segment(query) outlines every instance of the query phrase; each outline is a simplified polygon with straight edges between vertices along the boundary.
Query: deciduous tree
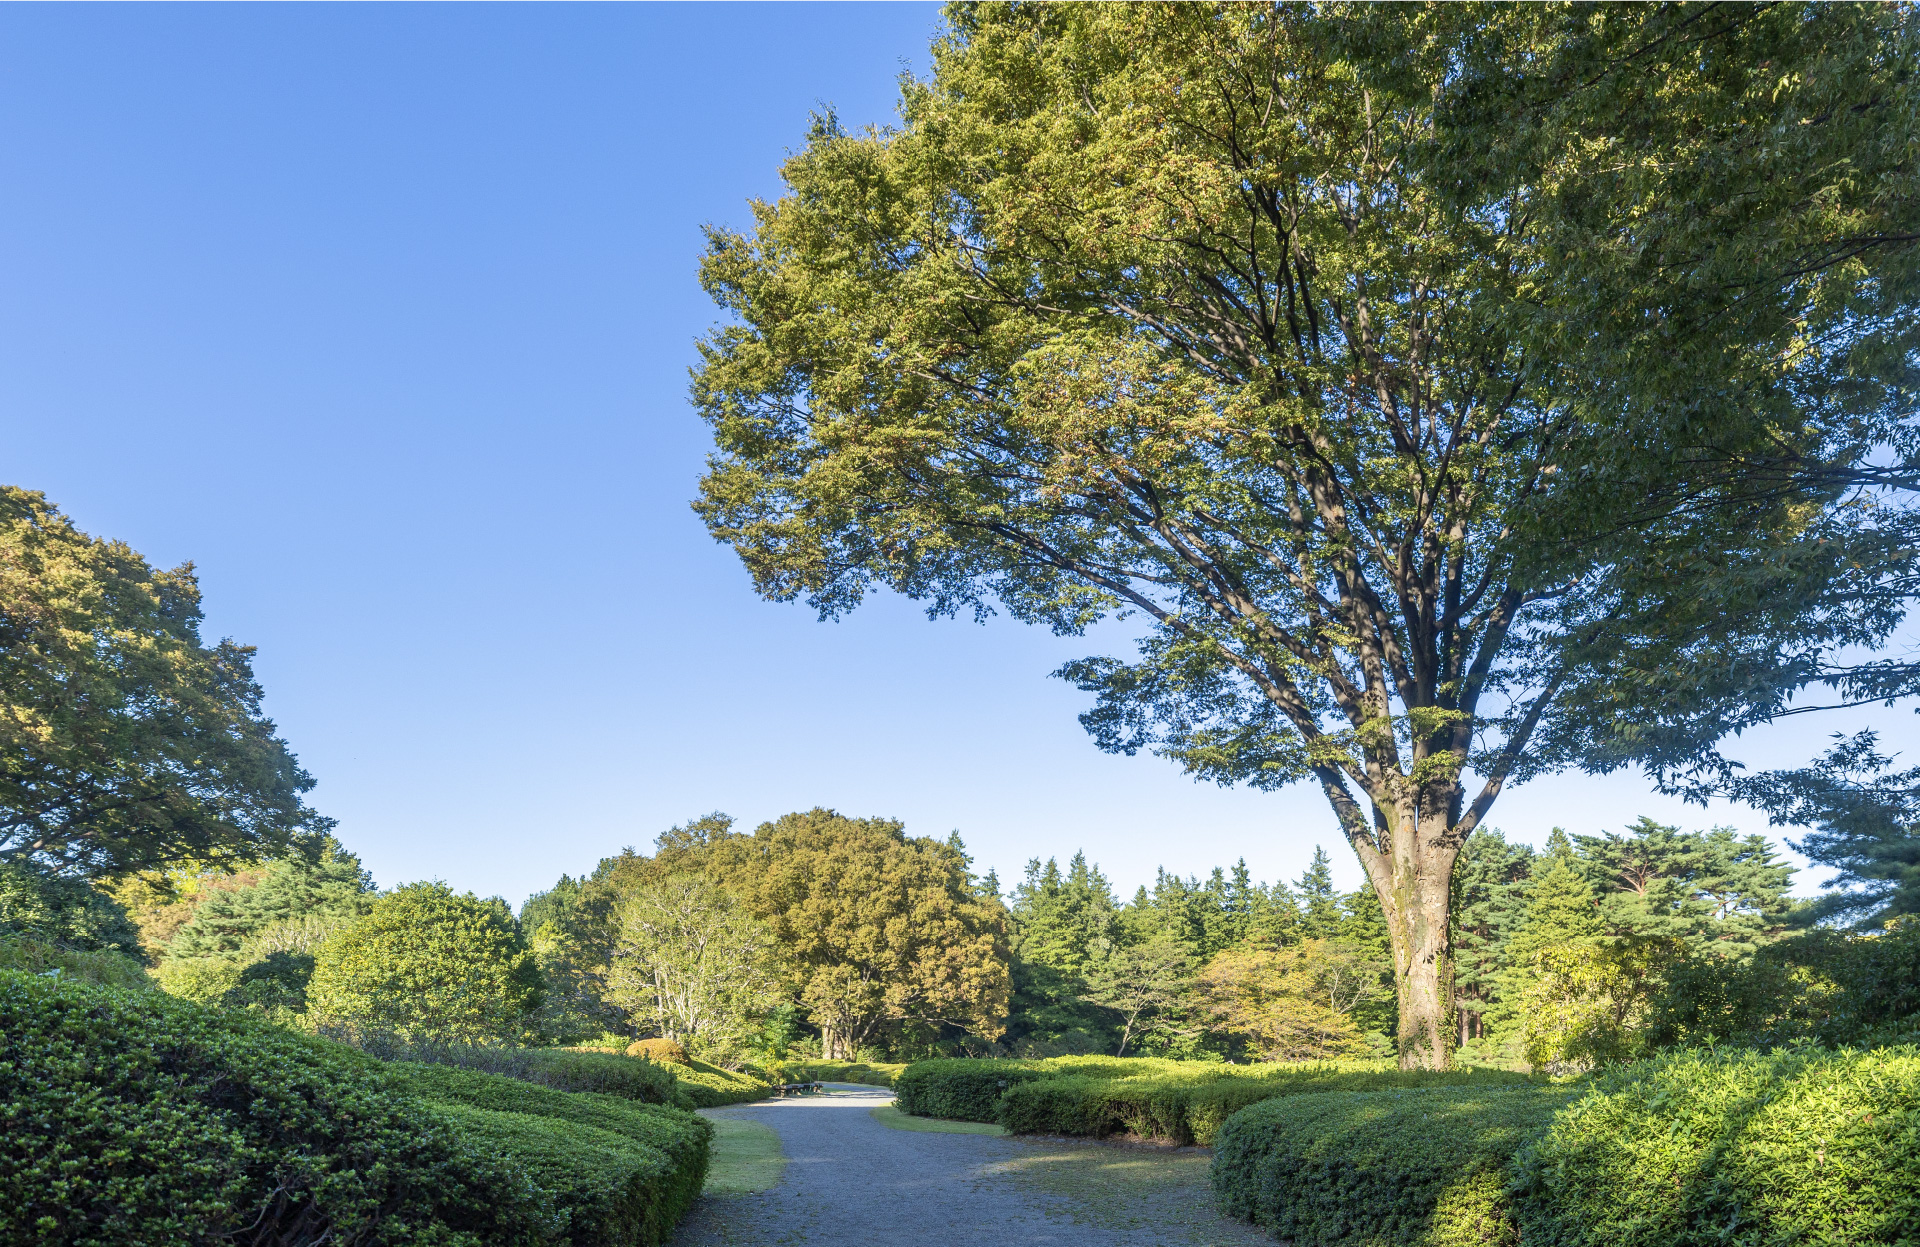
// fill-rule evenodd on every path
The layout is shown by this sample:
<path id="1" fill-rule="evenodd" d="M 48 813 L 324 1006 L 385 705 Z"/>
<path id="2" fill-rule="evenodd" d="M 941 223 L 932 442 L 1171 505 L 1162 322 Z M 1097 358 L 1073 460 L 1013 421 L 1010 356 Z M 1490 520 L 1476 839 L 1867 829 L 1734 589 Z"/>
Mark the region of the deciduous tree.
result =
<path id="1" fill-rule="evenodd" d="M 259 707 L 263 692 L 252 676 L 252 649 L 226 640 L 210 646 L 201 641 L 199 590 L 190 564 L 168 571 L 154 569 L 125 544 L 84 535 L 40 493 L 0 486 L 0 860 L 32 860 L 42 868 L 93 877 L 107 877 L 189 861 L 215 868 L 253 862 L 331 825 L 303 805 L 301 795 L 313 786 Z"/>
<path id="2" fill-rule="evenodd" d="M 762 1017 L 779 1004 L 777 954 L 770 931 L 725 890 L 697 873 L 681 872 L 645 882 L 620 899 L 616 912 L 618 935 L 608 976 L 608 1001 L 626 1011 L 634 1028 L 681 1042 L 701 1057 L 732 1056 L 744 1049 Z"/>
<path id="3" fill-rule="evenodd" d="M 1468 54 L 1484 74 L 1520 75 L 1580 28 L 1434 6 L 966 6 L 954 7 L 929 80 L 906 84 L 900 128 L 849 136 L 827 117 L 783 169 L 790 193 L 757 206 L 751 233 L 711 232 L 702 281 L 736 320 L 705 343 L 693 391 L 719 445 L 697 506 L 715 536 L 737 549 L 762 593 L 840 614 L 878 584 L 926 601 L 934 614 L 997 610 L 1071 634 L 1113 613 L 1149 622 L 1136 661 L 1092 657 L 1061 672 L 1097 699 L 1083 721 L 1105 749 L 1160 751 L 1201 777 L 1272 787 L 1302 779 L 1318 785 L 1378 893 L 1393 947 L 1403 1063 L 1443 1067 L 1454 1037 L 1448 888 L 1458 851 L 1508 782 L 1575 755 L 1586 728 L 1565 718 L 1559 694 L 1647 639 L 1658 613 L 1620 610 L 1608 543 L 1523 545 L 1515 518 L 1558 488 L 1560 456 L 1579 417 L 1529 318 L 1556 271 L 1535 226 L 1533 165 L 1461 147 L 1446 118 Z M 1773 547 L 1798 516 L 1784 495 L 1713 529 L 1714 557 L 1730 564 Z M 1755 604 L 1771 628 L 1790 626 L 1795 604 Z M 1639 11 L 1607 10 L 1610 23 L 1650 22 Z M 1536 758 L 1540 732 L 1568 744 Z"/>

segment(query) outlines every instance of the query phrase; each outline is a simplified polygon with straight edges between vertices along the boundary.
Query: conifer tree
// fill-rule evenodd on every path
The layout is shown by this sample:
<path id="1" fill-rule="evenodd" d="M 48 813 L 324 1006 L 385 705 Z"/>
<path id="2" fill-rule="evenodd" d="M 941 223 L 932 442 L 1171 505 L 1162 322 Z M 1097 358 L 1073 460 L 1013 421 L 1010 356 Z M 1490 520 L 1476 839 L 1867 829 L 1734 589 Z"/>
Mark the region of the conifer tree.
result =
<path id="1" fill-rule="evenodd" d="M 1328 939 L 1338 934 L 1342 920 L 1339 898 L 1334 888 L 1329 858 L 1322 846 L 1316 845 L 1311 864 L 1296 883 L 1299 889 L 1303 932 L 1309 938 Z"/>
<path id="2" fill-rule="evenodd" d="M 373 901 L 373 883 L 357 857 L 328 837 L 313 856 L 298 852 L 271 861 L 257 883 L 236 890 L 212 892 L 167 946 L 168 961 L 237 956 L 247 944 L 277 925 L 303 919 L 352 919 L 366 912 Z"/>
<path id="3" fill-rule="evenodd" d="M 1525 912 L 1524 896 L 1534 860 L 1530 846 L 1509 844 L 1498 829 L 1479 829 L 1467 840 L 1454 880 L 1453 922 L 1456 957 L 1456 1005 L 1461 1042 L 1488 1037 L 1489 1012 L 1499 1004 L 1500 971 L 1504 968 L 1508 944 Z"/>

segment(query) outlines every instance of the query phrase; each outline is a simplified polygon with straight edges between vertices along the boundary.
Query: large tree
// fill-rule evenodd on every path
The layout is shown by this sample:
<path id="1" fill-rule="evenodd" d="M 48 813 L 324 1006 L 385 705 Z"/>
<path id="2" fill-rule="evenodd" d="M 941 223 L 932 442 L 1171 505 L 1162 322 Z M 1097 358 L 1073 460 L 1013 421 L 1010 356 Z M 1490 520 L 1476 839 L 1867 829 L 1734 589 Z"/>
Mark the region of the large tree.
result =
<path id="1" fill-rule="evenodd" d="M 184 862 L 214 867 L 253 862 L 331 825 L 304 806 L 300 795 L 313 786 L 259 707 L 263 692 L 251 673 L 252 648 L 225 641 L 209 646 L 199 637 L 200 601 L 192 567 L 155 570 L 125 544 L 86 536 L 39 493 L 0 486 L 0 861 L 21 860 L 70 875 L 111 876 Z"/>
<path id="2" fill-rule="evenodd" d="M 933 613 L 998 609 L 1069 634 L 1114 613 L 1149 622 L 1137 661 L 1091 658 L 1062 672 L 1098 698 L 1083 720 L 1106 749 L 1155 749 L 1202 777 L 1272 787 L 1304 779 L 1319 786 L 1377 892 L 1392 939 L 1404 1064 L 1444 1066 L 1453 1034 L 1448 886 L 1457 854 L 1506 784 L 1574 749 L 1533 752 L 1537 736 L 1578 743 L 1559 698 L 1644 639 L 1650 622 L 1605 581 L 1609 546 L 1518 542 L 1516 519 L 1558 487 L 1558 457 L 1580 418 L 1527 316 L 1555 274 L 1523 184 L 1493 177 L 1529 166 L 1461 150 L 1443 119 L 1465 52 L 1514 72 L 1568 36 L 1546 24 L 1493 24 L 1451 7 L 954 6 L 928 81 L 907 83 L 899 129 L 846 135 L 827 117 L 783 170 L 790 193 L 756 207 L 751 234 L 712 230 L 702 280 L 736 320 L 706 341 L 693 392 L 719 444 L 697 506 L 716 537 L 735 546 L 763 594 L 842 613 L 877 584 L 926 600 Z M 1795 534 L 1792 490 L 1706 532 L 1721 558 L 1762 557 Z M 1787 627 L 1799 602 L 1750 602 L 1751 629 Z"/>

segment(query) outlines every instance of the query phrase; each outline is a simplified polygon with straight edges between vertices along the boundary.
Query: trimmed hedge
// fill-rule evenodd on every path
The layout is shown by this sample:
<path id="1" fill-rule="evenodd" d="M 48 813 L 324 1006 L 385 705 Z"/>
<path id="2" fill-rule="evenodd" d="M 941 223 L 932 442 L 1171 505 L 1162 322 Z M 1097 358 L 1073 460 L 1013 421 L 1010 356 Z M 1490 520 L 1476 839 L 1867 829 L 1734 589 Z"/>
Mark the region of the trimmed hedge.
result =
<path id="1" fill-rule="evenodd" d="M 1364 1093 L 1326 1092 L 1282 1096 L 1257 1103 L 1234 1114 L 1219 1131 L 1210 1176 L 1223 1210 L 1268 1228 L 1274 1236 L 1307 1247 L 1370 1247 L 1389 1243 L 1449 1247 L 1520 1242 L 1505 1190 L 1515 1155 L 1537 1138 L 1574 1093 L 1564 1087 L 1510 1085 L 1479 1088 L 1436 1086 Z"/>
<path id="2" fill-rule="evenodd" d="M 783 1068 L 785 1080 L 793 1081 L 844 1082 L 890 1088 L 894 1087 L 898 1075 L 910 1066 L 905 1063 L 871 1063 L 842 1061 L 813 1060 L 785 1064 Z"/>
<path id="3" fill-rule="evenodd" d="M 1856 1247 L 1920 1241 L 1920 1047 L 1907 1046 L 1870 1051 L 1802 1049 L 1765 1054 L 1744 1049 L 1677 1053 L 1602 1076 L 1589 1093 L 1561 1114 L 1517 1167 L 1519 1218 L 1529 1247 L 1693 1247 L 1701 1245 Z"/>
<path id="4" fill-rule="evenodd" d="M 702 1061 L 691 1060 L 684 1065 L 662 1066 L 677 1077 L 680 1092 L 697 1108 L 711 1108 L 763 1099 L 772 1093 L 772 1085 L 768 1080 L 748 1071 L 729 1071 Z"/>
<path id="5" fill-rule="evenodd" d="M 1210 1144 L 1225 1121 L 1242 1107 L 1275 1097 L 1334 1091 L 1370 1092 L 1398 1088 L 1445 1086 L 1480 1088 L 1528 1083 L 1528 1076 L 1483 1068 L 1435 1073 L 1400 1070 L 1384 1062 L 1339 1062 L 1245 1066 L 1139 1058 L 1088 1057 L 1030 1061 L 949 1060 L 920 1062 L 909 1067 L 896 1081 L 898 1107 L 915 1115 L 997 1123 L 1014 1132 L 1102 1137 L 1119 1132 L 1181 1144 Z"/>
<path id="6" fill-rule="evenodd" d="M 472 1069 L 563 1091 L 604 1093 L 637 1102 L 689 1108 L 696 1106 L 682 1091 L 673 1068 L 641 1058 L 630 1058 L 616 1053 L 583 1049 L 536 1048 L 415 1042 L 390 1034 L 340 1031 L 333 1036 L 385 1061 L 437 1064 Z"/>
<path id="7" fill-rule="evenodd" d="M 400 1090 L 377 1064 L 340 1045 L 280 1029 L 243 1015 L 208 1011 L 157 992 L 129 992 L 11 971 L 0 972 L 0 1241 L 83 1247 L 206 1242 L 241 1236 L 259 1242 L 378 1241 L 389 1244 L 532 1244 L 548 1242 L 555 1228 L 547 1202 L 519 1167 L 472 1151 L 446 1120 Z"/>
<path id="8" fill-rule="evenodd" d="M 444 1065 L 402 1064 L 391 1067 L 410 1092 L 440 1107 L 483 1110 L 487 1119 L 462 1119 L 529 1168 L 538 1184 L 556 1195 L 557 1206 L 567 1214 L 574 1242 L 662 1243 L 699 1194 L 707 1172 L 712 1126 L 691 1113 L 597 1093 L 558 1091 L 502 1077 Z M 504 1126 L 491 1120 L 504 1113 L 547 1119 L 551 1139 L 514 1122 Z M 619 1136 L 611 1151 L 601 1135 Z"/>

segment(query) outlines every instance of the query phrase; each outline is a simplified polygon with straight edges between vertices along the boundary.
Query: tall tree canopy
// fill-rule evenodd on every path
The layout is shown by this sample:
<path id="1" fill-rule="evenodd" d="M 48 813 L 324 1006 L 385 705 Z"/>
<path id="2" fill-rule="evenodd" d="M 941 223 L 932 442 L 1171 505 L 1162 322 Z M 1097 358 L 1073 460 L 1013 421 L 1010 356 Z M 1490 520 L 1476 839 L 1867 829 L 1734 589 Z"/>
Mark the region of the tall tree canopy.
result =
<path id="1" fill-rule="evenodd" d="M 0 486 L 0 860 L 30 860 L 45 868 L 91 876 L 114 875 L 187 861 L 215 867 L 253 861 L 331 824 L 305 807 L 300 796 L 313 785 L 260 710 L 262 691 L 251 673 L 252 648 L 225 641 L 209 646 L 201 641 L 199 591 L 190 566 L 156 571 L 124 543 L 87 537 L 39 493 Z"/>
<path id="2" fill-rule="evenodd" d="M 933 614 L 996 609 L 1071 634 L 1112 613 L 1147 619 L 1138 660 L 1086 659 L 1061 672 L 1098 698 L 1083 720 L 1105 749 L 1155 749 L 1205 778 L 1270 787 L 1303 779 L 1318 784 L 1377 891 L 1394 950 L 1403 1062 L 1445 1065 L 1452 1036 L 1448 885 L 1458 852 L 1506 784 L 1592 745 L 1590 714 L 1563 694 L 1604 685 L 1620 657 L 1659 649 L 1645 582 L 1611 576 L 1622 542 L 1519 540 L 1517 524 L 1563 486 L 1560 459 L 1594 397 L 1571 382 L 1533 310 L 1553 300 L 1572 233 L 1538 228 L 1536 155 L 1462 144 L 1450 94 L 1518 75 L 1584 37 L 1580 19 L 1503 16 L 1460 7 L 954 6 L 928 81 L 906 84 L 899 129 L 847 135 L 828 117 L 783 169 L 790 193 L 756 208 L 751 234 L 712 230 L 702 281 L 736 320 L 705 342 L 693 392 L 718 441 L 697 508 L 770 598 L 804 598 L 831 617 L 880 584 L 927 601 Z M 1781 489 L 1686 535 L 1722 561 L 1780 558 L 1803 528 L 1802 490 Z M 1735 623 L 1767 636 L 1796 625 L 1811 600 L 1777 595 L 1742 599 Z M 1606 10 L 1610 31 L 1654 21 L 1651 10 Z"/>

